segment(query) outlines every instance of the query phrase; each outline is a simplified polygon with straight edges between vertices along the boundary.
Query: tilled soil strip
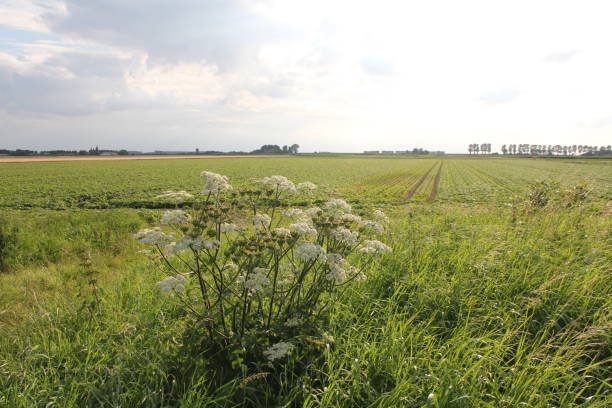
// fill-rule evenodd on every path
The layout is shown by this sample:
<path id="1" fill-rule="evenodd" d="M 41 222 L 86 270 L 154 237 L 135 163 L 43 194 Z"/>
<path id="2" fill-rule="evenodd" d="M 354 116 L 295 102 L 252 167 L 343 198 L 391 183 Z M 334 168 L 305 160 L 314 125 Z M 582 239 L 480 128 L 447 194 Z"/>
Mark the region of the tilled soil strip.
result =
<path id="1" fill-rule="evenodd" d="M 440 163 L 440 165 L 436 174 L 432 188 L 429 196 L 427 200 L 427 202 L 431 202 L 435 200 L 437 195 L 438 188 L 441 176 L 442 163 Z"/>
<path id="2" fill-rule="evenodd" d="M 434 163 L 434 164 L 413 186 L 407 193 L 404 197 L 403 199 L 406 200 L 410 200 L 417 191 L 420 186 L 424 182 L 431 171 L 437 164 L 438 163 Z"/>

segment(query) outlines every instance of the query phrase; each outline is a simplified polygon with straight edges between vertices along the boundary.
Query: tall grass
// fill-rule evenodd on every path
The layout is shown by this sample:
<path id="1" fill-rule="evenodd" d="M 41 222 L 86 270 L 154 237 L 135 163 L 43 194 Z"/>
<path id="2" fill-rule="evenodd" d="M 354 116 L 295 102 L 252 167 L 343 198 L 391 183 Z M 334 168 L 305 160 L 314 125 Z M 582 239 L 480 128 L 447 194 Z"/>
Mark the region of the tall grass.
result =
<path id="1" fill-rule="evenodd" d="M 367 271 L 369 279 L 353 286 L 331 310 L 328 333 L 336 340 L 328 345 L 313 342 L 311 349 L 301 350 L 286 365 L 211 389 L 212 369 L 203 355 L 186 354 L 185 315 L 155 290 L 154 284 L 161 276 L 146 260 L 91 243 L 86 231 L 83 239 L 61 241 L 68 258 L 53 258 L 55 251 L 40 251 L 11 276 L 33 274 L 40 265 L 61 260 L 72 272 L 67 276 L 56 266 L 46 270 L 65 285 L 67 296 L 56 296 L 34 304 L 33 309 L 0 326 L 0 406 L 25 407 L 145 406 L 150 407 L 274 406 L 435 407 L 609 407 L 610 308 L 609 251 L 610 218 L 598 213 L 595 207 L 544 209 L 513 217 L 510 209 L 491 205 L 479 207 L 436 204 L 398 206 L 387 241 L 395 248 Z M 116 233 L 116 245 L 125 249 L 134 224 L 144 222 L 136 212 L 108 213 L 103 235 Z M 16 300 L 24 282 L 2 275 L 3 310 Z M 47 214 L 65 226 L 85 213 Z M 88 263 L 79 255 L 83 246 L 103 254 Z M 11 283 L 18 291 L 6 291 Z"/>

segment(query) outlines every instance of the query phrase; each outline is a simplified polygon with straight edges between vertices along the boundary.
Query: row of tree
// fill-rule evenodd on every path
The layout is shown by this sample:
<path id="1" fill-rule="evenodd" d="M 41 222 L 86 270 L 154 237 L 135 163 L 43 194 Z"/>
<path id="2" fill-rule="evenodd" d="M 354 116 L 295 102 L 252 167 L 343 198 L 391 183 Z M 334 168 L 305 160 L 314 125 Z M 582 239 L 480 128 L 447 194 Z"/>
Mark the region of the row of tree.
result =
<path id="1" fill-rule="evenodd" d="M 468 150 L 469 154 L 479 154 L 477 153 L 486 154 L 491 154 L 491 144 L 487 143 L 480 144 L 476 143 L 469 145 Z"/>
<path id="2" fill-rule="evenodd" d="M 612 151 L 612 146 L 603 146 L 573 145 L 546 145 L 524 144 L 511 144 L 507 145 L 503 144 L 501 150 L 504 155 L 530 155 L 534 156 L 541 155 L 571 155 L 594 154 L 608 153 Z"/>
<path id="3" fill-rule="evenodd" d="M 30 156 L 39 155 L 62 156 L 75 156 L 100 155 L 106 152 L 112 152 L 116 153 L 120 155 L 129 155 L 128 151 L 123 149 L 118 151 L 108 150 L 104 150 L 100 149 L 96 146 L 95 148 L 91 148 L 88 150 L 55 150 L 39 151 L 23 149 L 10 150 L 8 149 L 0 149 L 0 154 L 8 155 L 13 156 Z"/>
<path id="4" fill-rule="evenodd" d="M 293 144 L 289 146 L 287 145 L 282 146 L 282 148 L 278 145 L 264 145 L 259 149 L 252 151 L 251 154 L 279 155 L 288 154 L 297 154 L 300 146 L 297 144 Z"/>

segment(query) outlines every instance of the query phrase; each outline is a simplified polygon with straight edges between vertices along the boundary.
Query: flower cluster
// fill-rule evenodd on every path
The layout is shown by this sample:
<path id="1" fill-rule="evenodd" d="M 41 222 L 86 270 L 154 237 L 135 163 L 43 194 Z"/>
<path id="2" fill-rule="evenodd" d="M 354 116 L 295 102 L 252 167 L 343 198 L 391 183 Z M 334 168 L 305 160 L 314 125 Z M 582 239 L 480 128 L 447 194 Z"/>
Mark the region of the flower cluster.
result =
<path id="1" fill-rule="evenodd" d="M 167 234 L 162 231 L 160 227 L 156 227 L 152 229 L 145 229 L 135 234 L 134 237 L 136 239 L 142 244 L 158 245 L 163 246 L 167 245 L 169 241 L 174 238 L 174 234 Z"/>
<path id="2" fill-rule="evenodd" d="M 268 361 L 272 363 L 276 360 L 281 359 L 291 353 L 295 346 L 293 344 L 286 342 L 280 342 L 273 345 L 267 349 L 263 352 L 264 356 L 268 359 Z"/>
<path id="3" fill-rule="evenodd" d="M 249 290 L 258 291 L 263 291 L 265 287 L 269 285 L 270 281 L 266 275 L 267 270 L 263 268 L 254 268 L 253 272 L 247 276 L 249 277 L 244 280 L 244 287 Z"/>
<path id="4" fill-rule="evenodd" d="M 283 176 L 275 175 L 276 176 L 265 177 L 262 181 L 266 187 L 277 192 L 287 192 L 292 193 L 296 192 L 296 187 L 294 183 Z"/>
<path id="5" fill-rule="evenodd" d="M 152 245 L 157 250 L 162 269 L 169 275 L 156 284 L 161 292 L 175 296 L 189 313 L 195 314 L 203 336 L 208 336 L 209 343 L 243 347 L 249 339 L 262 338 L 261 344 L 274 344 L 266 350 L 258 344 L 248 346 L 259 356 L 263 355 L 271 364 L 289 355 L 300 341 L 300 330 L 323 319 L 324 311 L 344 285 L 365 278 L 365 273 L 353 265 L 367 265 L 371 257 L 392 250 L 387 245 L 372 238 L 383 232 L 387 217 L 381 210 L 374 210 L 370 220 L 352 213 L 352 206 L 340 198 L 330 199 L 319 207 L 283 209 L 282 197 L 287 193 L 313 191 L 317 186 L 309 182 L 295 184 L 284 176 L 277 175 L 263 178 L 262 183 L 227 196 L 220 193 L 232 189 L 228 177 L 204 170 L 205 183 L 202 192 L 207 196 L 188 210 L 176 209 L 163 213 L 160 220 L 165 229 L 158 227 L 143 230 L 134 235 L 140 243 Z M 189 198 L 186 192 L 168 192 L 162 197 Z"/>
<path id="6" fill-rule="evenodd" d="M 203 194 L 216 194 L 222 191 L 228 190 L 232 190 L 233 187 L 229 184 L 229 180 L 227 176 L 225 176 L 211 172 L 205 171 L 201 173 L 201 176 L 205 178 L 206 182 L 204 187 L 202 191 Z"/>
<path id="7" fill-rule="evenodd" d="M 185 291 L 185 286 L 186 280 L 184 276 L 180 275 L 170 276 L 155 284 L 159 288 L 162 293 L 168 293 L 173 291 L 181 293 Z"/>
<path id="8" fill-rule="evenodd" d="M 332 199 L 328 201 L 327 201 L 324 206 L 326 210 L 327 210 L 333 213 L 338 213 L 342 214 L 346 213 L 350 213 L 352 209 L 350 205 L 345 201 L 341 199 Z"/>
<path id="9" fill-rule="evenodd" d="M 304 191 L 308 192 L 317 189 L 317 187 L 314 183 L 310 182 L 300 182 L 302 183 L 298 183 L 296 187 L 298 191 Z"/>
<path id="10" fill-rule="evenodd" d="M 390 247 L 379 241 L 375 240 L 365 240 L 360 248 L 360 252 L 368 254 L 378 254 L 391 251 Z"/>
<path id="11" fill-rule="evenodd" d="M 168 211 L 162 215 L 161 219 L 161 223 L 166 225 L 170 225 L 181 224 L 189 220 L 189 215 L 185 211 L 181 210 L 171 210 L 173 211 Z"/>
<path id="12" fill-rule="evenodd" d="M 295 248 L 294 253 L 296 257 L 304 262 L 310 262 L 319 259 L 324 259 L 325 249 L 319 245 L 311 242 L 304 242 Z"/>

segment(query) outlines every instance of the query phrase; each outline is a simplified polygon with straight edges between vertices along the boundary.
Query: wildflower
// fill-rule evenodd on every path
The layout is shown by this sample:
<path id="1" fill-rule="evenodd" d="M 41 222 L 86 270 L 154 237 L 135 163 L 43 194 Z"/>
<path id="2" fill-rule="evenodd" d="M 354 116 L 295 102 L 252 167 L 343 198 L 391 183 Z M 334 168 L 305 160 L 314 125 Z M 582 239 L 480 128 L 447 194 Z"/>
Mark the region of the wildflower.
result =
<path id="1" fill-rule="evenodd" d="M 288 228 L 291 232 L 296 234 L 299 235 L 315 235 L 317 234 L 317 230 L 310 225 L 309 223 L 305 222 L 300 222 L 292 224 L 291 223 L 288 227 Z"/>
<path id="2" fill-rule="evenodd" d="M 375 240 L 365 240 L 360 248 L 360 252 L 368 254 L 378 254 L 390 251 L 392 250 L 390 247 L 379 241 Z"/>
<path id="3" fill-rule="evenodd" d="M 314 183 L 310 182 L 301 182 L 303 183 L 298 183 L 296 187 L 298 191 L 312 191 L 316 189 L 317 187 Z"/>
<path id="4" fill-rule="evenodd" d="M 155 198 L 160 199 L 168 198 L 177 202 L 185 200 L 191 198 L 193 198 L 193 195 L 185 191 L 167 191 L 162 194 L 155 197 Z"/>
<path id="5" fill-rule="evenodd" d="M 253 223 L 255 227 L 255 229 L 259 231 L 262 230 L 266 229 L 270 226 L 271 222 L 271 218 L 269 215 L 265 214 L 256 214 L 253 218 Z"/>
<path id="6" fill-rule="evenodd" d="M 240 228 L 238 225 L 231 223 L 222 223 L 220 226 L 220 231 L 223 233 L 231 233 L 240 230 Z"/>
<path id="7" fill-rule="evenodd" d="M 158 227 L 156 227 L 152 229 L 146 229 L 142 230 L 135 234 L 134 233 L 134 238 L 138 240 L 142 244 L 147 244 L 164 246 L 168 244 L 167 241 L 171 240 L 175 236 L 171 234 L 166 234 Z"/>
<path id="8" fill-rule="evenodd" d="M 378 221 L 381 222 L 388 222 L 388 218 L 387 215 L 381 210 L 377 209 L 373 211 L 373 218 Z"/>
<path id="9" fill-rule="evenodd" d="M 337 284 L 341 284 L 346 281 L 350 277 L 355 277 L 358 279 L 365 279 L 366 277 L 360 270 L 353 266 L 339 254 L 331 253 L 326 256 L 325 262 L 329 270 L 325 277 L 327 280 L 332 281 Z"/>
<path id="10" fill-rule="evenodd" d="M 266 177 L 262 180 L 265 185 L 279 192 L 295 192 L 296 188 L 293 182 L 287 179 L 286 177 L 278 175 Z"/>
<path id="11" fill-rule="evenodd" d="M 229 183 L 228 177 L 212 172 L 205 171 L 201 173 L 201 176 L 206 178 L 206 183 L 202 191 L 202 194 L 216 194 L 222 191 L 227 190 L 231 190 L 233 187 Z"/>
<path id="12" fill-rule="evenodd" d="M 291 208 L 284 211 L 283 215 L 290 218 L 302 215 L 304 212 L 303 210 L 295 208 Z"/>
<path id="13" fill-rule="evenodd" d="M 274 228 L 273 231 L 272 231 L 275 236 L 282 238 L 287 239 L 291 238 L 291 230 L 286 228 Z"/>
<path id="14" fill-rule="evenodd" d="M 190 246 L 194 249 L 197 250 L 205 249 L 208 250 L 215 250 L 219 248 L 220 246 L 220 241 L 216 240 L 206 240 L 202 237 L 198 237 L 194 239 Z"/>
<path id="15" fill-rule="evenodd" d="M 339 242 L 344 244 L 350 246 L 354 245 L 358 240 L 359 234 L 346 228 L 340 227 L 331 231 L 330 235 Z"/>
<path id="16" fill-rule="evenodd" d="M 301 318 L 297 317 L 294 317 L 289 319 L 285 322 L 285 326 L 290 328 L 295 327 L 301 326 L 303 324 L 303 320 Z"/>
<path id="17" fill-rule="evenodd" d="M 163 214 L 161 218 L 161 223 L 166 225 L 170 225 L 181 224 L 189 220 L 189 215 L 185 211 L 181 210 L 171 210 L 173 211 L 168 211 Z"/>
<path id="18" fill-rule="evenodd" d="M 361 223 L 362 228 L 366 231 L 377 233 L 384 233 L 384 227 L 379 223 L 375 221 L 369 220 L 363 220 Z"/>
<path id="19" fill-rule="evenodd" d="M 244 288 L 255 291 L 263 291 L 264 287 L 270 284 L 270 280 L 267 278 L 266 274 L 267 270 L 264 268 L 254 268 L 253 272 L 248 275 L 248 279 L 244 281 Z"/>
<path id="20" fill-rule="evenodd" d="M 325 249 L 319 245 L 310 242 L 306 242 L 298 246 L 294 251 L 294 255 L 298 258 L 305 262 L 309 262 L 318 259 L 324 259 Z"/>
<path id="21" fill-rule="evenodd" d="M 342 221 L 347 222 L 351 222 L 360 223 L 362 220 L 360 216 L 353 214 L 344 214 L 342 217 Z"/>
<path id="22" fill-rule="evenodd" d="M 273 345 L 267 349 L 263 352 L 264 356 L 268 359 L 269 362 L 272 362 L 278 359 L 281 359 L 287 355 L 296 347 L 292 344 L 287 342 L 280 342 Z"/>
<path id="23" fill-rule="evenodd" d="M 311 218 L 318 216 L 322 211 L 321 208 L 317 207 L 313 207 L 309 209 L 305 211 L 304 210 L 304 215 L 305 215 Z"/>
<path id="24" fill-rule="evenodd" d="M 156 283 L 156 285 L 162 293 L 168 293 L 172 291 L 179 292 L 184 292 L 185 288 L 186 278 L 180 274 L 175 276 L 171 276 L 167 277 L 161 281 Z"/>
<path id="25" fill-rule="evenodd" d="M 324 206 L 326 210 L 327 210 L 333 213 L 350 213 L 351 211 L 351 206 L 345 201 L 341 199 L 332 199 L 328 201 L 327 201 Z"/>

